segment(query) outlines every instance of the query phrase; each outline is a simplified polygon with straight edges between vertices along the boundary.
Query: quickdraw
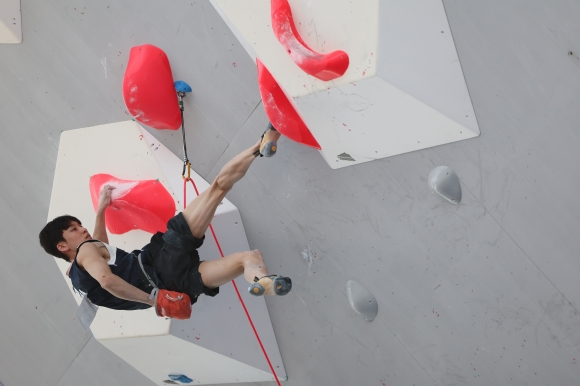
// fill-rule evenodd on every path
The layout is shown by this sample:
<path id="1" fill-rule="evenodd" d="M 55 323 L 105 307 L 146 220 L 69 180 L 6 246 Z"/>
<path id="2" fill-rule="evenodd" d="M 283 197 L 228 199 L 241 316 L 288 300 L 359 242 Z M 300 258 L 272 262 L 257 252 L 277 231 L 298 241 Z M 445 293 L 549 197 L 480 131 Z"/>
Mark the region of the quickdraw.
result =
<path id="1" fill-rule="evenodd" d="M 174 85 L 177 92 L 179 106 L 181 118 L 181 124 L 183 144 L 183 160 L 184 162 L 182 172 L 182 176 L 185 181 L 189 181 L 191 174 L 191 164 L 188 158 L 184 124 L 184 107 L 183 98 L 185 98 L 188 93 L 192 91 L 191 87 L 187 83 L 183 81 L 178 81 L 174 83 Z M 186 169 L 187 171 L 187 177 L 186 174 Z"/>

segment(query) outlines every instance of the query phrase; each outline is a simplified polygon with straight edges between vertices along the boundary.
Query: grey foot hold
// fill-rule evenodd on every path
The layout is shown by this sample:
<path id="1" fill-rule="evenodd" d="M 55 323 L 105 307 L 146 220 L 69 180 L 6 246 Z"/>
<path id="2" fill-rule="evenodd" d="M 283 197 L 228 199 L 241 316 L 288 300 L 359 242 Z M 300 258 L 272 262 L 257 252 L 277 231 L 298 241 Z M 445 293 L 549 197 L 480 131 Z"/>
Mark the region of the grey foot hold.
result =
<path id="1" fill-rule="evenodd" d="M 347 294 L 351 307 L 362 317 L 370 323 L 376 316 L 378 312 L 378 303 L 375 298 L 366 288 L 351 279 L 347 284 Z"/>
<path id="2" fill-rule="evenodd" d="M 432 193 L 436 193 L 448 202 L 456 205 L 460 203 L 462 198 L 461 186 L 457 174 L 450 168 L 446 166 L 438 166 L 429 173 L 428 182 L 429 188 Z"/>

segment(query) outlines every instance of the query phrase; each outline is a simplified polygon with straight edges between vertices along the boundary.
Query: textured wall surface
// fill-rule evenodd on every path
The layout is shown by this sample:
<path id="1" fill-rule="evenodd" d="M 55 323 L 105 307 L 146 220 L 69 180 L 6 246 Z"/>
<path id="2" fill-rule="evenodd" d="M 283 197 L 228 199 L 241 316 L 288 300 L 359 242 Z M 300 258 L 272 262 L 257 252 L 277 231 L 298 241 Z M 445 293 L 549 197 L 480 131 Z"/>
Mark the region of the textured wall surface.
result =
<path id="1" fill-rule="evenodd" d="M 262 249 L 271 272 L 292 276 L 295 289 L 287 296 L 266 301 L 291 385 L 574 385 L 580 375 L 579 283 L 580 217 L 579 191 L 580 99 L 580 3 L 572 0 L 507 0 L 469 1 L 445 0 L 445 7 L 481 131 L 479 138 L 332 171 L 317 152 L 282 139 L 276 158 L 259 160 L 228 197 L 240 210 L 251 248 Z M 229 158 L 256 140 L 266 125 L 257 87 L 255 66 L 208 2 L 138 1 L 110 2 L 30 0 L 22 3 L 23 42 L 19 45 L 0 45 L 0 211 L 1 224 L 0 299 L 0 381 L 5 385 L 148 385 L 152 383 L 99 345 L 72 317 L 77 307 L 53 261 L 37 245 L 37 234 L 46 221 L 60 132 L 128 119 L 121 97 L 121 83 L 130 47 L 145 43 L 156 44 L 168 53 L 176 79 L 185 79 L 195 90 L 185 103 L 189 155 L 197 172 L 211 180 Z M 455 168 L 463 186 L 463 202 L 458 206 L 449 206 L 427 192 L 427 175 L 438 164 Z M 366 286 L 379 301 L 379 316 L 369 324 L 349 309 L 345 285 L 351 278 Z M 180 137 L 175 133 L 153 131 L 154 135 L 180 156 Z"/>

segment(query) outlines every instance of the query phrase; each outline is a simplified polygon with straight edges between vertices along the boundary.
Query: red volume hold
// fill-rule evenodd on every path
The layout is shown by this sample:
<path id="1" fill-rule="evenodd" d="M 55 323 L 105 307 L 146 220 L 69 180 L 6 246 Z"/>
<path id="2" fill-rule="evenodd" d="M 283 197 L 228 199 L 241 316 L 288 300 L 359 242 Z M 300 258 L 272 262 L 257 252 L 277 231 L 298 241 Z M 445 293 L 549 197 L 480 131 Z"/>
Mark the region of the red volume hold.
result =
<path id="1" fill-rule="evenodd" d="M 123 180 L 107 174 L 99 174 L 91 176 L 89 184 L 93 206 L 96 212 L 98 206 L 101 189 L 106 184 L 116 187 L 112 193 L 110 205 L 106 208 L 106 225 L 111 234 L 123 234 L 131 230 L 138 229 L 151 233 L 163 232 L 167 230 L 166 224 L 169 219 L 175 215 L 176 208 L 174 199 L 164 186 L 158 180 Z"/>
<path id="2" fill-rule="evenodd" d="M 344 75 L 349 65 L 349 57 L 347 53 L 340 50 L 332 52 L 328 54 L 321 54 L 316 52 L 307 46 L 297 31 L 288 0 L 271 0 L 271 10 L 272 28 L 278 40 L 286 50 L 294 62 L 306 73 L 324 81 L 329 81 Z"/>
<path id="3" fill-rule="evenodd" d="M 171 68 L 167 56 L 160 48 L 148 44 L 140 46 L 133 47 L 130 52 L 129 60 L 123 81 L 123 97 L 129 113 L 139 122 L 157 129 L 165 129 L 178 130 L 181 125 L 181 119 L 177 96 L 174 86 Z"/>
<path id="4" fill-rule="evenodd" d="M 259 88 L 266 114 L 269 120 L 276 129 L 280 133 L 293 140 L 300 143 L 321 150 L 320 146 L 282 89 L 262 62 L 257 58 L 258 78 Z"/>

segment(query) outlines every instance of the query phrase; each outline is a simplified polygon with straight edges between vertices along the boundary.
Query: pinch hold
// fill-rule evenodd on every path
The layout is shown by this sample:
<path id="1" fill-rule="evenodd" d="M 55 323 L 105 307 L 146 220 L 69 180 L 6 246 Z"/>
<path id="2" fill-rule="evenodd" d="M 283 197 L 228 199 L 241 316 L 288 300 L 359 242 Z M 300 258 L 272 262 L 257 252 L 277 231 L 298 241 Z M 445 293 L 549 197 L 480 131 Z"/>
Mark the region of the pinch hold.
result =
<path id="1" fill-rule="evenodd" d="M 101 174 L 91 176 L 89 182 L 89 188 L 94 209 L 97 211 L 100 193 L 104 185 L 110 185 L 114 187 L 111 197 L 111 203 L 106 210 L 106 224 L 108 231 L 112 234 L 123 234 L 135 229 L 139 229 L 153 234 L 167 231 L 167 221 L 175 215 L 176 209 L 174 198 L 158 180 L 123 180 L 108 174 Z"/>

